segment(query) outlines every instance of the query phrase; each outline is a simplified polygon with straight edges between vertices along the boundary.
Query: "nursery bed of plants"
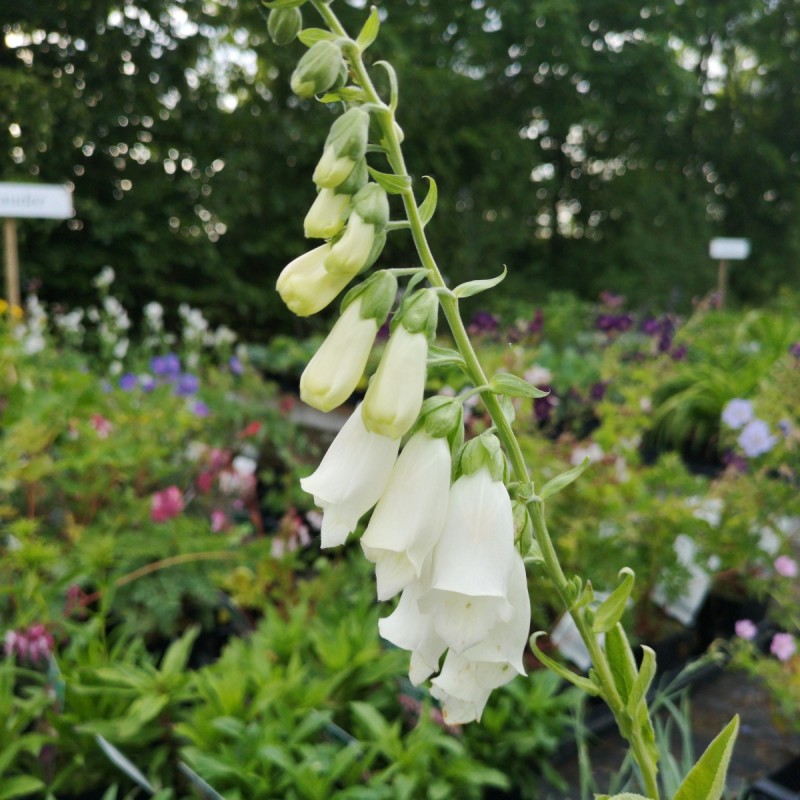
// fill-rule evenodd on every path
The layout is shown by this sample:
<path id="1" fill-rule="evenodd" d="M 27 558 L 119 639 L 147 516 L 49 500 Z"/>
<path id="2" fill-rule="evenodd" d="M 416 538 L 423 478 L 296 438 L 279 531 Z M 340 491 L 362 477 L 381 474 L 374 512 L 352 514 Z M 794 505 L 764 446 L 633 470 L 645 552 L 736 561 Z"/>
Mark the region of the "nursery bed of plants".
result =
<path id="1" fill-rule="evenodd" d="M 228 328 L 213 328 L 197 309 L 180 308 L 178 330 L 165 331 L 162 308 L 151 303 L 135 323 L 113 295 L 113 272 L 98 275 L 99 303 L 89 309 L 45 309 L 31 296 L 22 315 L 4 307 L 0 329 L 0 623 L 5 653 L 0 669 L 0 798 L 339 798 L 540 797 L 544 778 L 559 786 L 554 754 L 574 737 L 576 696 L 526 654 L 527 675 L 494 694 L 478 726 L 448 726 L 428 692 L 407 682 L 407 655 L 379 638 L 376 622 L 391 609 L 375 601 L 375 586 L 355 539 L 340 553 L 318 549 L 319 514 L 297 480 L 311 472 L 332 435 L 297 423 L 294 386 L 316 340 L 245 345 Z M 545 398 L 514 401 L 520 443 L 541 482 L 589 459 L 590 467 L 575 484 L 551 499 L 550 525 L 566 571 L 591 575 L 598 598 L 616 586 L 618 564 L 628 564 L 638 575 L 625 618 L 638 640 L 656 648 L 665 674 L 710 649 L 764 683 L 778 724 L 798 733 L 800 600 L 797 583 L 800 445 L 800 334 L 796 296 L 778 297 L 772 307 L 746 313 L 699 310 L 688 319 L 627 309 L 624 299 L 607 293 L 594 306 L 557 294 L 538 307 L 507 307 L 502 317 L 476 308 L 471 328 L 489 368 L 512 373 L 549 392 Z M 586 654 L 560 613 L 554 590 L 533 563 L 529 568 L 533 629 L 551 633 L 540 644 L 546 654 L 579 672 L 587 668 Z M 431 390 L 457 393 L 466 388 L 461 373 L 439 374 Z M 469 407 L 468 434 L 478 434 L 490 424 L 479 402 Z"/>

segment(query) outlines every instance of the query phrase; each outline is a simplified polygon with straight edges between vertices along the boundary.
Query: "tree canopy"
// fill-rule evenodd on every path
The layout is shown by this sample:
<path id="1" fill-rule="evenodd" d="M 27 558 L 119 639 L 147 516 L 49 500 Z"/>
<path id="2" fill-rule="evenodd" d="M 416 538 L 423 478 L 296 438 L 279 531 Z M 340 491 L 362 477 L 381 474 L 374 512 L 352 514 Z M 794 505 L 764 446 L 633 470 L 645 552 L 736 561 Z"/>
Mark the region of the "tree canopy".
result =
<path id="1" fill-rule="evenodd" d="M 756 302 L 798 276 L 800 176 L 799 0 L 745 0 L 700 6 L 680 0 L 656 2 L 609 0 L 474 0 L 377 2 L 384 24 L 373 57 L 389 59 L 398 70 L 408 162 L 422 194 L 424 174 L 434 175 L 440 186 L 440 206 L 429 231 L 445 271 L 459 280 L 495 274 L 506 263 L 516 295 L 534 304 L 546 289 L 570 289 L 589 297 L 606 288 L 656 306 L 684 306 L 714 286 L 707 241 L 714 235 L 748 236 L 753 241 L 753 257 L 731 277 L 734 296 Z M 332 116 L 327 108 L 292 96 L 287 79 L 304 48 L 299 42 L 280 49 L 269 43 L 263 16 L 255 0 L 36 0 L 23 4 L 5 1 L 0 53 L 0 180 L 66 182 L 74 186 L 76 217 L 64 223 L 29 221 L 20 227 L 24 276 L 39 279 L 43 296 L 68 303 L 84 302 L 91 294 L 90 277 L 106 264 L 114 266 L 128 301 L 194 302 L 256 337 L 288 324 L 272 289 L 280 267 L 305 249 L 301 221 L 315 194 L 310 177 Z M 402 266 L 414 256 L 403 232 L 392 234 L 384 260 Z M 338 12 L 354 32 L 364 18 L 364 2 L 337 0 Z M 314 25 L 313 8 L 303 7 L 307 25 Z"/>

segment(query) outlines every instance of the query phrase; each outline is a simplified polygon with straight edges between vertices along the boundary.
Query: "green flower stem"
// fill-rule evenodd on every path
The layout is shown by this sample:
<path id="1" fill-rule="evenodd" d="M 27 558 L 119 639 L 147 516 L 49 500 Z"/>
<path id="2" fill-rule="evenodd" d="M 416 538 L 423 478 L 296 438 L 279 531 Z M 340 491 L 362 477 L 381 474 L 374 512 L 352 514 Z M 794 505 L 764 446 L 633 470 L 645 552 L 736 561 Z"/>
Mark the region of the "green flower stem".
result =
<path id="1" fill-rule="evenodd" d="M 573 610 L 569 583 L 562 569 L 545 522 L 543 501 L 535 497 L 529 504 L 536 539 L 542 551 L 545 568 L 551 578 L 562 601 L 571 614 L 588 649 L 605 699 L 613 713 L 621 732 L 629 742 L 642 775 L 645 790 L 653 800 L 658 800 L 657 766 L 647 752 L 640 730 L 633 728 L 615 684 L 608 660 L 582 610 Z M 437 265 L 424 231 L 424 226 L 412 187 L 407 187 L 401 194 L 413 240 L 430 285 L 443 291 L 439 293 L 439 301 L 457 348 L 464 359 L 468 376 L 476 387 L 484 387 L 489 383 L 472 344 L 459 311 L 458 300 L 449 290 Z M 363 62 L 359 49 L 350 38 L 330 6 L 321 0 L 310 0 L 331 31 L 351 43 L 344 48 L 357 82 L 364 91 L 368 102 L 380 109 L 376 113 L 383 132 L 386 156 L 395 175 L 408 175 L 391 109 L 379 96 Z M 508 457 L 516 480 L 523 484 L 529 483 L 530 478 L 523 454 L 510 423 L 503 412 L 497 394 L 483 389 L 481 395 Z"/>

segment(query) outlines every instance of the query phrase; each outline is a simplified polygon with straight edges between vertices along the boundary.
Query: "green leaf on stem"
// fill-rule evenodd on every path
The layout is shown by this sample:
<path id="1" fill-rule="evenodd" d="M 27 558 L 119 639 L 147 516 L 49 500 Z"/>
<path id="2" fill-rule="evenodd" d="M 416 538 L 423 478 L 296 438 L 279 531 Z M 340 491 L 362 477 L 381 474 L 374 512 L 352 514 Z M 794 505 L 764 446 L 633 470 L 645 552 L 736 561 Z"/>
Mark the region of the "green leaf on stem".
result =
<path id="1" fill-rule="evenodd" d="M 547 396 L 548 392 L 539 389 L 523 379 L 510 373 L 498 373 L 492 377 L 489 383 L 490 390 L 494 393 L 514 397 L 520 397 L 532 399 Z"/>
<path id="2" fill-rule="evenodd" d="M 383 68 L 386 72 L 389 80 L 390 90 L 390 96 L 389 109 L 391 116 L 392 124 L 394 124 L 394 115 L 396 111 L 399 100 L 399 92 L 397 76 L 395 69 L 388 61 L 378 61 L 374 64 Z M 402 142 L 402 135 L 400 139 Z"/>
<path id="3" fill-rule="evenodd" d="M 298 38 L 303 44 L 310 48 L 319 41 L 337 41 L 339 37 L 329 31 L 318 28 L 306 28 L 299 33 Z"/>
<path id="4" fill-rule="evenodd" d="M 721 733 L 713 740 L 699 760 L 687 775 L 672 800 L 694 800 L 699 797 L 705 800 L 719 800 L 725 788 L 725 780 L 729 763 L 739 726 L 739 717 L 737 714 Z"/>
<path id="5" fill-rule="evenodd" d="M 507 274 L 507 268 L 504 264 L 502 273 L 494 278 L 477 280 L 467 282 L 456 287 L 453 291 L 457 298 L 465 298 L 473 296 L 492 288 L 502 282 L 505 278 Z"/>
<path id="6" fill-rule="evenodd" d="M 362 103 L 366 98 L 364 91 L 360 87 L 350 86 L 346 86 L 326 93 L 319 99 L 324 103 L 340 102 L 355 103 Z"/>
<path id="7" fill-rule="evenodd" d="M 642 645 L 643 659 L 629 695 L 627 703 L 627 710 L 630 717 L 635 721 L 642 721 L 646 716 L 646 697 L 647 693 L 656 673 L 656 659 L 654 651 L 649 647 Z"/>
<path id="8" fill-rule="evenodd" d="M 593 629 L 594 633 L 606 633 L 620 621 L 624 612 L 634 584 L 635 573 L 628 567 L 624 567 L 619 574 L 622 581 L 607 599 L 600 605 L 595 614 Z"/>
<path id="9" fill-rule="evenodd" d="M 262 5 L 270 9 L 281 8 L 290 9 L 302 6 L 307 0 L 261 0 Z"/>
<path id="10" fill-rule="evenodd" d="M 576 674 L 563 665 L 543 653 L 536 643 L 537 639 L 545 633 L 540 631 L 531 636 L 530 641 L 531 648 L 538 660 L 548 668 L 563 678 L 592 696 L 597 696 L 601 695 L 601 688 L 591 680 Z"/>
<path id="11" fill-rule="evenodd" d="M 366 50 L 376 39 L 380 28 L 380 21 L 377 7 L 373 6 L 369 16 L 356 39 L 356 43 L 360 51 Z"/>
<path id="12" fill-rule="evenodd" d="M 595 800 L 650 800 L 643 795 L 631 793 L 624 793 L 612 796 L 606 795 L 595 795 Z"/>
<path id="13" fill-rule="evenodd" d="M 578 466 L 553 478 L 545 484 L 539 494 L 543 500 L 557 493 L 576 480 L 586 469 L 590 463 L 587 456 Z"/>
<path id="14" fill-rule="evenodd" d="M 12 776 L 3 778 L 3 785 L 0 789 L 0 800 L 9 800 L 29 795 L 46 788 L 44 783 L 38 778 L 27 776 Z"/>
<path id="15" fill-rule="evenodd" d="M 624 629 L 621 624 L 619 622 L 606 633 L 604 647 L 615 684 L 623 702 L 627 704 L 632 689 L 637 677 L 636 663 Z"/>
<path id="16" fill-rule="evenodd" d="M 594 602 L 595 596 L 591 582 L 587 580 L 582 592 L 576 601 L 572 608 L 575 610 L 589 605 Z"/>
<path id="17" fill-rule="evenodd" d="M 429 186 L 427 194 L 423 202 L 419 207 L 419 213 L 423 226 L 427 225 L 435 213 L 438 199 L 438 189 L 435 180 L 429 176 L 423 176 L 429 182 Z"/>
<path id="18" fill-rule="evenodd" d="M 155 790 L 144 775 L 122 752 L 100 735 L 96 735 L 95 739 L 111 762 L 139 786 L 152 794 Z"/>
<path id="19" fill-rule="evenodd" d="M 397 195 L 401 194 L 407 190 L 411 185 L 411 177 L 407 175 L 398 175 L 380 172 L 371 167 L 368 167 L 369 172 L 372 177 L 387 193 Z"/>
<path id="20" fill-rule="evenodd" d="M 430 345 L 428 349 L 428 356 L 427 363 L 429 367 L 455 366 L 466 369 L 466 365 L 462 356 L 458 351 L 433 345 Z"/>

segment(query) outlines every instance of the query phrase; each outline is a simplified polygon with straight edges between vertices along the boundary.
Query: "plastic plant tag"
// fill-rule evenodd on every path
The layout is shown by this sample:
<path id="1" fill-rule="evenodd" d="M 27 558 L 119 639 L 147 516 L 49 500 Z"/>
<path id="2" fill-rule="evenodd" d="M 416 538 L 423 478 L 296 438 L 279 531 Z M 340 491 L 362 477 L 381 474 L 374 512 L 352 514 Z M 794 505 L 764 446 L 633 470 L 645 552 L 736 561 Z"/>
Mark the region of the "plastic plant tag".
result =
<path id="1" fill-rule="evenodd" d="M 658 584 L 653 591 L 652 596 L 653 601 L 663 609 L 665 613 L 685 626 L 691 626 L 708 592 L 711 583 L 711 579 L 707 572 L 695 562 L 696 545 L 690 537 L 681 533 L 676 539 L 674 545 L 679 561 L 689 572 L 690 576 L 686 586 L 681 596 L 673 601 L 669 600 L 663 584 Z"/>

